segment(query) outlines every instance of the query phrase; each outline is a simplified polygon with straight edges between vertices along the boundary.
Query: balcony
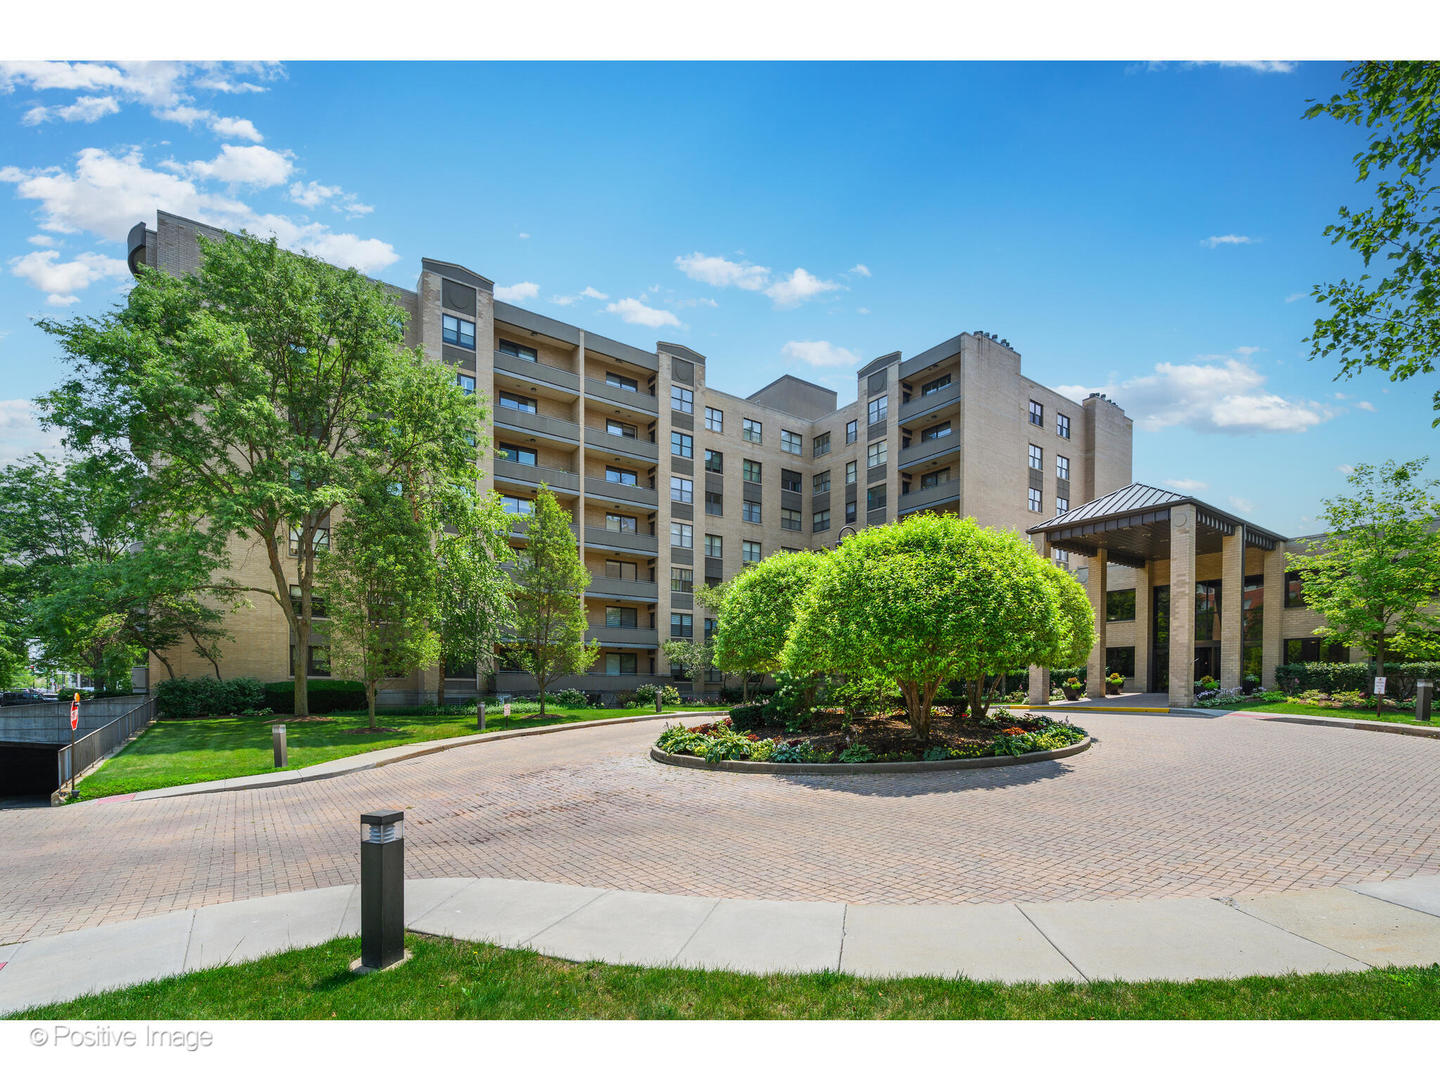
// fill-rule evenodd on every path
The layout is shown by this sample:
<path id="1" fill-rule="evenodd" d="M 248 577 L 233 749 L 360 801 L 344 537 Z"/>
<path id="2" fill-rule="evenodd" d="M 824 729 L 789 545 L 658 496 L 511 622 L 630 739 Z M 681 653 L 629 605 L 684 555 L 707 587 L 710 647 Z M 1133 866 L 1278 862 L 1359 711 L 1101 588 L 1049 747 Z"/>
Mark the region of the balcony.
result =
<path id="1" fill-rule="evenodd" d="M 653 603 L 658 600 L 658 585 L 655 581 L 623 578 L 615 578 L 592 572 L 591 584 L 585 591 L 585 596 L 596 598 L 629 600 Z"/>
<path id="2" fill-rule="evenodd" d="M 584 383 L 586 396 L 601 400 L 658 417 L 658 399 L 653 395 L 612 386 L 602 380 L 586 377 Z"/>
<path id="3" fill-rule="evenodd" d="M 517 516 L 511 518 L 509 532 L 510 539 L 528 539 L 531 523 L 528 516 Z M 579 532 L 572 520 L 571 529 L 579 542 Z"/>
<path id="4" fill-rule="evenodd" d="M 622 503 L 653 509 L 658 506 L 658 494 L 653 488 L 608 481 L 598 477 L 587 475 L 585 479 L 585 495 Z"/>
<path id="5" fill-rule="evenodd" d="M 900 496 L 897 512 L 904 514 L 958 499 L 960 494 L 960 480 L 953 479 L 947 482 L 928 488 L 922 489 L 915 487 L 909 492 Z"/>
<path id="6" fill-rule="evenodd" d="M 578 495 L 580 491 L 579 474 L 557 469 L 528 465 L 498 457 L 493 461 L 493 475 L 498 480 L 504 480 L 534 486 L 544 483 L 553 491 L 562 493 Z"/>
<path id="7" fill-rule="evenodd" d="M 898 466 L 903 469 L 908 468 L 920 462 L 939 458 L 959 452 L 961 448 L 961 435 L 957 431 L 948 436 L 927 441 L 913 440 L 910 446 L 901 450 L 898 459 Z"/>
<path id="8" fill-rule="evenodd" d="M 950 407 L 960 402 L 962 395 L 958 383 L 951 384 L 927 396 L 916 396 L 901 406 L 899 413 L 899 422 L 904 425 L 919 417 L 928 415 Z"/>
<path id="9" fill-rule="evenodd" d="M 572 372 L 536 361 L 532 361 L 497 351 L 493 356 L 494 368 L 496 372 L 512 375 L 527 382 L 577 394 L 579 390 L 579 376 Z"/>
<path id="10" fill-rule="evenodd" d="M 586 447 L 600 449 L 654 463 L 658 462 L 658 448 L 655 442 L 617 435 L 595 428 L 587 426 L 585 432 Z"/>
<path id="11" fill-rule="evenodd" d="M 592 624 L 588 627 L 586 635 L 587 640 L 596 641 L 608 646 L 652 648 L 658 647 L 658 631 L 653 628 L 629 627 L 612 627 L 605 624 Z"/>
<path id="12" fill-rule="evenodd" d="M 655 556 L 658 551 L 657 538 L 653 535 L 612 530 L 601 527 L 586 527 L 585 532 L 585 543 L 587 547 L 595 547 Z"/>
<path id="13" fill-rule="evenodd" d="M 496 428 L 522 432 L 528 434 L 538 434 L 564 442 L 572 446 L 579 446 L 579 425 L 573 421 L 504 407 L 495 407 L 492 412 L 493 422 Z"/>

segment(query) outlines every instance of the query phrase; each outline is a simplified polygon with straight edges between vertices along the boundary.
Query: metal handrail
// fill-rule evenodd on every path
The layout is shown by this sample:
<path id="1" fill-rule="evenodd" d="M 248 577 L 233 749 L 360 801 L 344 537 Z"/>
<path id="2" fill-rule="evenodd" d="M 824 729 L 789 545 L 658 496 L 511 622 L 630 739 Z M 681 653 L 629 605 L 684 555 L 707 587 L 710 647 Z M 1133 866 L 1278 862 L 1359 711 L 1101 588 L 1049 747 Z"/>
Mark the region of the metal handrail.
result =
<path id="1" fill-rule="evenodd" d="M 93 731 L 57 751 L 57 773 L 58 781 L 56 795 L 65 790 L 67 783 L 73 784 L 75 778 L 122 747 L 137 733 L 152 724 L 156 717 L 156 701 L 152 695 L 139 705 L 108 724 Z"/>

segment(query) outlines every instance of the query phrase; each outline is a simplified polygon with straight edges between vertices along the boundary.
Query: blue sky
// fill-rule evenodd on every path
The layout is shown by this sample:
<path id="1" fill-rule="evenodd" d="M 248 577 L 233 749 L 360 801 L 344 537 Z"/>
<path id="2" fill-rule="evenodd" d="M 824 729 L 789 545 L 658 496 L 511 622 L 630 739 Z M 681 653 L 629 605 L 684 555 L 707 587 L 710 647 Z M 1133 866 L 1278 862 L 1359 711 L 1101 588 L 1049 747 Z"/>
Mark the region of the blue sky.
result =
<path id="1" fill-rule="evenodd" d="M 640 346 L 678 340 L 708 355 L 710 383 L 743 396 L 786 370 L 854 395 L 854 366 L 895 348 L 910 355 L 960 331 L 985 328 L 1013 342 L 1030 377 L 1073 393 L 1104 389 L 1135 419 L 1135 478 L 1181 488 L 1287 534 L 1315 531 L 1320 499 L 1341 489 L 1346 465 L 1430 452 L 1430 386 L 1373 377 L 1334 384 L 1332 362 L 1306 362 L 1313 284 L 1356 270 L 1353 258 L 1321 235 L 1339 204 L 1357 198 L 1351 163 L 1359 132 L 1300 118 L 1307 100 L 1339 89 L 1342 64 L 999 63 L 579 64 L 0 65 L 0 457 L 45 444 L 23 405 L 63 374 L 55 347 L 30 324 L 37 315 L 95 313 L 124 298 L 124 232 L 159 206 L 230 227 L 248 227 L 399 284 L 413 287 L 422 255 L 457 261 L 489 277 L 515 302 Z"/>

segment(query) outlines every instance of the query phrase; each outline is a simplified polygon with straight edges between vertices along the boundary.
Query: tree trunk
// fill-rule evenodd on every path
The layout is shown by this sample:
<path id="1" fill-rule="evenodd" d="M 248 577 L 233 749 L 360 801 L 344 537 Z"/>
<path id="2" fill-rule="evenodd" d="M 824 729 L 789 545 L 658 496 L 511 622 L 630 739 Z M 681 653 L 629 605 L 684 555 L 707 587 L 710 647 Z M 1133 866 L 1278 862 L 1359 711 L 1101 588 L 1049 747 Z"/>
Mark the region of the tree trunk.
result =
<path id="1" fill-rule="evenodd" d="M 445 695 L 446 691 L 445 682 L 445 661 L 442 655 L 438 665 L 438 676 L 436 698 L 437 709 L 443 710 L 445 703 Z"/>
<path id="2" fill-rule="evenodd" d="M 970 707 L 971 719 L 978 720 L 984 719 L 986 711 L 984 688 L 984 676 L 979 678 L 967 680 L 966 691 Z"/>
<path id="3" fill-rule="evenodd" d="M 366 687 L 369 727 L 373 729 L 376 725 L 376 691 L 377 683 L 373 681 L 367 681 Z"/>
<path id="4" fill-rule="evenodd" d="M 539 709 L 538 717 L 543 718 L 546 716 L 545 707 L 545 693 L 548 682 L 542 682 L 537 678 Z"/>

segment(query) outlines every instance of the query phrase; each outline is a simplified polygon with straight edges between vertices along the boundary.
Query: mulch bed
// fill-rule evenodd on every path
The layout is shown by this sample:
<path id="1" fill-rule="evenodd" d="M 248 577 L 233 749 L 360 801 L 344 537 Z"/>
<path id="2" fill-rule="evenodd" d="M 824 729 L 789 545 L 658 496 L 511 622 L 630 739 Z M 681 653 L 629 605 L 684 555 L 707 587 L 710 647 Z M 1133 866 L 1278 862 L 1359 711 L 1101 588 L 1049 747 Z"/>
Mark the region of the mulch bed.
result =
<path id="1" fill-rule="evenodd" d="M 988 747 L 999 730 L 992 724 L 976 723 L 968 717 L 955 719 L 945 710 L 931 711 L 931 741 L 923 743 L 916 738 L 903 711 L 866 717 L 851 724 L 848 734 L 842 730 L 844 717 L 842 712 L 821 710 L 798 732 L 787 731 L 783 725 L 744 725 L 732 722 L 735 730 L 781 741 L 804 739 L 820 747 L 837 750 L 856 744 L 863 744 L 878 755 L 906 753 L 921 754 L 930 747 L 941 746 L 949 748 Z M 1044 721 L 1023 721 L 1017 714 L 1015 724 L 1026 730 L 1039 730 Z"/>

